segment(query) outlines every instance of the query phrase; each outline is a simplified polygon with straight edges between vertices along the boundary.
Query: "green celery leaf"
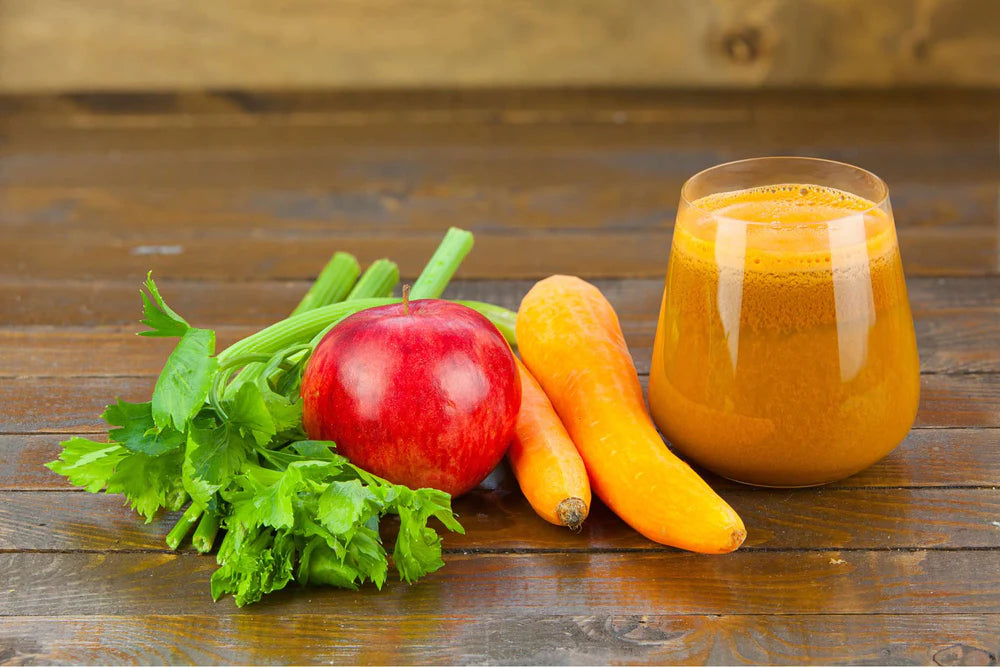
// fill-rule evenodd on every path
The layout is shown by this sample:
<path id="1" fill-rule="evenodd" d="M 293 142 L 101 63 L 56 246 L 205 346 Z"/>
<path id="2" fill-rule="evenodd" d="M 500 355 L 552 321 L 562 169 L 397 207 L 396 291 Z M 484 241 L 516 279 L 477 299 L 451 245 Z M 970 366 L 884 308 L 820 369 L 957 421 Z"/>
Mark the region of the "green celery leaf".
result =
<path id="1" fill-rule="evenodd" d="M 181 337 L 187 332 L 190 326 L 183 318 L 169 307 L 160 295 L 150 272 L 147 276 L 145 286 L 152 298 L 140 290 L 143 302 L 143 310 L 144 318 L 140 321 L 152 330 L 142 332 L 138 335 L 154 337 Z"/>
<path id="2" fill-rule="evenodd" d="M 191 419 L 203 408 L 218 364 L 214 357 L 215 335 L 211 330 L 190 328 L 183 335 L 168 359 L 156 383 L 152 398 L 152 414 L 156 427 L 161 430 L 170 427 L 182 432 L 186 431 Z"/>
<path id="3" fill-rule="evenodd" d="M 419 503 L 422 516 L 435 516 L 449 531 L 465 534 L 464 529 L 455 517 L 451 505 L 451 496 L 447 493 L 433 488 L 421 488 L 414 492 L 415 501 Z"/>
<path id="4" fill-rule="evenodd" d="M 306 440 L 301 440 L 292 443 L 286 448 L 292 450 L 304 459 L 313 459 L 329 461 L 341 465 L 347 462 L 346 458 L 334 452 L 335 444 L 330 441 Z"/>
<path id="5" fill-rule="evenodd" d="M 361 574 L 355 567 L 344 562 L 341 557 L 322 540 L 318 538 L 312 538 L 301 553 L 299 570 L 297 577 L 303 585 L 311 583 L 313 584 L 328 585 L 357 591 Z"/>
<path id="6" fill-rule="evenodd" d="M 230 423 L 236 425 L 246 434 L 251 435 L 260 446 L 266 446 L 277 432 L 276 422 L 272 415 L 258 386 L 252 383 L 243 383 L 232 397 L 225 400 L 223 406 L 228 416 Z"/>
<path id="7" fill-rule="evenodd" d="M 383 505 L 391 510 L 397 506 L 403 505 L 407 506 L 412 504 L 415 497 L 415 492 L 407 487 L 390 483 L 366 472 L 349 463 L 347 468 L 360 476 L 361 479 L 368 482 L 368 487 L 378 498 Z"/>
<path id="8" fill-rule="evenodd" d="M 226 528 L 226 537 L 220 547 L 219 554 L 223 554 L 227 545 L 233 549 L 238 549 L 260 532 L 262 525 L 259 509 L 255 506 L 252 493 L 240 492 L 237 495 L 222 493 L 231 504 L 229 514 L 225 517 L 223 522 Z M 246 481 L 242 475 L 237 481 Z"/>
<path id="9" fill-rule="evenodd" d="M 263 399 L 273 422 L 276 433 L 288 435 L 288 439 L 298 439 L 303 432 L 302 427 L 302 401 L 296 398 L 292 399 L 266 389 L 263 393 Z"/>
<path id="10" fill-rule="evenodd" d="M 296 461 L 289 464 L 285 472 L 286 476 L 294 478 L 298 484 L 304 487 L 306 482 L 310 482 L 314 484 L 322 483 L 341 472 L 341 462 L 334 460 L 305 459 L 300 461 Z"/>
<path id="11" fill-rule="evenodd" d="M 181 479 L 183 486 L 195 502 L 204 507 L 209 507 L 216 492 L 225 487 L 234 476 L 238 474 L 252 452 L 252 442 L 240 433 L 238 428 L 229 423 L 217 424 L 213 420 L 199 419 L 190 426 L 183 462 Z"/>
<path id="12" fill-rule="evenodd" d="M 372 515 L 377 515 L 380 508 L 377 498 L 370 489 L 357 480 L 348 481 L 332 481 L 319 498 L 317 519 L 332 533 L 348 533 L 357 524 L 364 524 Z"/>
<path id="13" fill-rule="evenodd" d="M 177 450 L 153 457 L 141 453 L 131 452 L 119 443 L 99 443 L 76 437 L 62 443 L 63 449 L 58 460 L 48 463 L 47 467 L 65 476 L 75 485 L 84 487 L 88 492 L 97 492 L 106 487 L 106 492 L 110 494 L 120 493 L 125 495 L 133 508 L 149 522 L 161 507 L 175 511 L 182 507 L 187 497 L 181 484 L 181 452 Z"/>
<path id="14" fill-rule="evenodd" d="M 272 485 L 260 495 L 255 504 L 259 512 L 258 516 L 261 524 L 275 528 L 291 528 L 294 524 L 294 496 L 298 483 L 302 479 L 295 473 L 286 472 L 278 483 Z"/>
<path id="15" fill-rule="evenodd" d="M 443 565 L 441 553 L 441 539 L 434 529 L 427 526 L 428 519 L 433 516 L 442 522 L 449 530 L 465 533 L 452 512 L 449 495 L 436 489 L 422 488 L 415 491 L 407 489 L 401 495 L 397 507 L 400 518 L 400 528 L 394 551 L 394 561 L 402 579 L 411 582 L 427 573 L 435 571 Z"/>
<path id="16" fill-rule="evenodd" d="M 262 495 L 257 504 L 261 509 L 262 524 L 279 529 L 292 527 L 296 521 L 295 512 L 295 505 L 301 502 L 300 494 L 308 491 L 311 484 L 316 484 L 336 469 L 331 463 L 320 461 L 301 461 L 290 463 L 278 482 L 270 486 Z"/>
<path id="17" fill-rule="evenodd" d="M 51 470 L 66 477 L 73 485 L 83 487 L 89 492 L 95 493 L 104 488 L 114 473 L 116 467 L 128 454 L 128 450 L 118 443 L 100 443 L 78 437 L 74 437 L 61 443 L 62 449 L 57 460 L 44 464 Z"/>
<path id="18" fill-rule="evenodd" d="M 312 519 L 316 512 L 310 512 L 304 508 L 311 505 L 308 502 L 301 505 L 304 511 L 300 512 L 296 525 L 296 532 L 304 537 L 311 539 L 316 538 L 323 540 L 327 545 L 337 556 L 339 560 L 343 561 L 347 555 L 347 549 L 341 536 L 336 535 L 332 533 L 323 526 Z"/>
<path id="19" fill-rule="evenodd" d="M 418 509 L 401 506 L 397 509 L 400 517 L 400 527 L 393 554 L 394 562 L 402 580 L 413 582 L 425 574 L 435 571 L 443 566 L 441 546 L 441 539 L 434 530 L 426 526 L 427 516 Z"/>
<path id="20" fill-rule="evenodd" d="M 292 463 L 312 460 L 335 464 L 338 474 L 341 467 L 347 463 L 347 459 L 337 454 L 330 449 L 332 443 L 328 441 L 316 441 L 300 440 L 291 443 L 279 449 L 266 451 L 266 458 L 273 463 L 285 468 Z"/>
<path id="21" fill-rule="evenodd" d="M 124 445 L 127 449 L 152 456 L 156 456 L 178 448 L 185 442 L 184 434 L 168 428 L 158 432 L 153 421 L 151 403 L 129 403 L 119 399 L 116 404 L 108 406 L 102 416 L 108 424 L 121 427 L 109 430 L 109 438 Z"/>
<path id="22" fill-rule="evenodd" d="M 183 452 L 179 449 L 154 457 L 139 453 L 131 453 L 121 459 L 117 465 L 113 475 L 107 480 L 107 493 L 120 493 L 126 496 L 134 510 L 146 518 L 146 523 L 151 522 L 156 511 L 162 507 L 171 511 L 179 510 L 184 504 L 187 498 L 181 476 Z"/>
<path id="23" fill-rule="evenodd" d="M 220 567 L 211 577 L 211 587 L 213 598 L 217 600 L 224 594 L 232 594 L 237 605 L 241 607 L 259 600 L 263 595 L 284 588 L 294 577 L 294 564 L 297 548 L 295 537 L 289 533 L 265 529 L 249 540 L 244 541 L 240 548 L 219 549 L 218 560 Z"/>
<path id="24" fill-rule="evenodd" d="M 227 522 L 227 527 L 238 526 L 245 531 L 258 526 L 264 526 L 280 529 L 292 528 L 303 519 L 296 517 L 296 506 L 301 507 L 303 502 L 300 496 L 311 496 L 311 487 L 317 484 L 316 480 L 328 475 L 331 469 L 330 463 L 319 461 L 297 461 L 289 464 L 284 472 L 250 466 L 248 471 L 233 478 L 234 488 L 222 493 L 225 500 L 230 503 L 232 510 Z"/>
<path id="25" fill-rule="evenodd" d="M 386 581 L 388 569 L 388 563 L 385 550 L 382 544 L 377 530 L 364 526 L 360 526 L 355 531 L 347 546 L 348 556 L 346 560 L 366 579 L 372 581 L 380 590 Z"/>
<path id="26" fill-rule="evenodd" d="M 248 464 L 221 493 L 230 512 L 223 518 L 227 533 L 218 555 L 221 568 L 212 578 L 213 597 L 233 594 L 238 605 L 250 604 L 269 592 L 287 584 L 290 564 L 296 565 L 296 578 L 303 584 L 324 584 L 353 589 L 369 581 L 381 589 L 387 578 L 389 559 L 379 533 L 379 519 L 386 514 L 399 514 L 400 526 L 393 557 L 401 579 L 410 582 L 443 566 L 440 535 L 427 524 L 431 517 L 438 517 L 450 530 L 463 530 L 451 511 L 449 495 L 430 489 L 413 490 L 389 482 L 353 466 L 331 449 L 331 442 L 298 441 L 275 450 L 261 451 L 268 463 L 280 469 Z M 279 550 L 279 540 L 287 540 Z"/>

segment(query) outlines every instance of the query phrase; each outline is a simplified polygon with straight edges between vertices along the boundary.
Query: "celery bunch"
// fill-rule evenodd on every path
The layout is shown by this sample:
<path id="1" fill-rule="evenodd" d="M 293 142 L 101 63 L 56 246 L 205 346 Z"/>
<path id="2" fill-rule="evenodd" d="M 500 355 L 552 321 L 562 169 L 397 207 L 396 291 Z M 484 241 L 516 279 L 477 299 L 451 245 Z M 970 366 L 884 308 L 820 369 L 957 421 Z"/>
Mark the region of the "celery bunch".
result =
<path id="1" fill-rule="evenodd" d="M 216 355 L 214 331 L 193 327 L 167 304 L 148 275 L 142 292 L 144 335 L 179 339 L 158 379 L 149 402 L 131 403 L 119 400 L 102 414 L 109 427 L 107 444 L 77 437 L 62 442 L 62 453 L 48 467 L 88 491 L 121 494 L 148 523 L 161 508 L 175 512 L 191 502 L 167 537 L 168 546 L 176 549 L 194 526 L 193 544 L 202 552 L 212 550 L 219 529 L 226 531 L 216 556 L 220 566 L 211 579 L 214 598 L 232 593 L 238 605 L 249 604 L 293 581 L 353 588 L 370 581 L 380 588 L 387 578 L 388 558 L 378 531 L 379 520 L 388 513 L 400 516 L 400 528 L 393 552 L 393 563 L 401 579 L 410 582 L 441 567 L 441 539 L 427 521 L 434 516 L 449 530 L 462 532 L 446 492 L 395 485 L 355 467 L 335 452 L 335 443 L 309 441 L 303 430 L 299 383 L 310 352 L 326 332 L 346 316 L 364 309 L 397 301 L 390 296 L 399 278 L 393 262 L 378 259 L 361 277 L 357 259 L 346 253 L 336 253 L 290 317 L 243 339 Z M 411 291 L 412 298 L 438 298 L 472 245 L 471 233 L 451 228 Z M 515 314 L 494 305 L 465 302 L 491 319 L 511 341 Z"/>

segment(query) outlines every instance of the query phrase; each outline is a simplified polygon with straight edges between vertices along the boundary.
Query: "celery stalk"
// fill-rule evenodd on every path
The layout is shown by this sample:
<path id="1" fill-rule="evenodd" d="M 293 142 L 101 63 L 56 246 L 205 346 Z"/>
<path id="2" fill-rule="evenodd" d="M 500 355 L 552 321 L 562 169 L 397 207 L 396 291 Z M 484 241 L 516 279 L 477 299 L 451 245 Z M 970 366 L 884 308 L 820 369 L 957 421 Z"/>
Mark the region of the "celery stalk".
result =
<path id="1" fill-rule="evenodd" d="M 456 270 L 473 246 L 473 235 L 467 231 L 452 227 L 448 231 L 435 252 L 412 287 L 409 296 L 410 300 L 425 299 L 432 299 L 440 297 Z"/>
<path id="2" fill-rule="evenodd" d="M 379 259 L 372 263 L 357 282 L 346 298 L 347 301 L 365 298 L 389 297 L 399 279 L 398 266 L 393 262 L 386 259 Z"/>
<path id="3" fill-rule="evenodd" d="M 192 543 L 200 553 L 208 553 L 212 548 L 219 529 L 219 519 L 214 513 L 206 512 L 202 517 L 192 537 Z"/>
<path id="4" fill-rule="evenodd" d="M 349 315 L 364 309 L 393 303 L 399 300 L 386 298 L 367 298 L 332 304 L 298 313 L 237 342 L 217 355 L 220 366 L 230 359 L 245 354 L 269 354 L 294 344 L 307 342 L 325 328 Z M 411 299 L 440 297 L 461 262 L 471 249 L 473 244 L 472 233 L 456 228 L 450 228 L 414 285 L 410 293 Z"/>
<path id="5" fill-rule="evenodd" d="M 289 317 L 235 343 L 217 355 L 219 365 L 224 365 L 229 359 L 246 354 L 272 354 L 277 351 L 295 344 L 306 342 L 330 324 L 358 311 L 368 308 L 396 303 L 399 299 L 387 298 L 371 298 L 333 304 L 308 311 Z"/>
<path id="6" fill-rule="evenodd" d="M 176 550 L 180 544 L 194 525 L 202 515 L 203 509 L 195 503 L 192 502 L 175 524 L 166 537 L 166 542 L 169 548 Z"/>
<path id="7" fill-rule="evenodd" d="M 294 315 L 310 310 L 316 307 L 338 302 L 343 300 L 351 290 L 360 273 L 360 265 L 354 256 L 345 252 L 336 252 L 321 272 L 315 282 L 292 313 Z"/>

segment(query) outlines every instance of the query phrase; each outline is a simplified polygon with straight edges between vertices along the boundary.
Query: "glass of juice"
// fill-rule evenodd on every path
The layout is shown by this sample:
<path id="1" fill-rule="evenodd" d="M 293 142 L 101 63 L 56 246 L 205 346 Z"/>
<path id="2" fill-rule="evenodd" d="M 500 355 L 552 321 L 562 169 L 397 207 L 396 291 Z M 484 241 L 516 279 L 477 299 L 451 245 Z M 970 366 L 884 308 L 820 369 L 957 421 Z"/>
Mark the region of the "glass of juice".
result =
<path id="1" fill-rule="evenodd" d="M 919 360 L 886 183 L 870 172 L 847 164 L 811 158 L 775 157 L 736 161 L 711 168 L 688 179 L 682 190 L 655 342 L 649 385 L 650 410 L 657 424 L 679 454 L 702 467 L 735 481 L 761 486 L 790 487 L 821 485 L 852 475 L 881 459 L 903 440 L 915 418 L 919 396 Z"/>

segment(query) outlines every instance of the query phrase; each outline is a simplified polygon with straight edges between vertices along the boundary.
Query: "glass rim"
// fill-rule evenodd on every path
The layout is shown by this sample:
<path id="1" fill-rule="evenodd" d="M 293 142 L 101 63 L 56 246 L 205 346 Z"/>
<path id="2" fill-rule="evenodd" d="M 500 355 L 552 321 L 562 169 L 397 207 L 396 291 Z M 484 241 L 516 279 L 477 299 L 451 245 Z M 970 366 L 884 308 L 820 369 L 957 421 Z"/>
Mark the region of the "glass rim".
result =
<path id="1" fill-rule="evenodd" d="M 741 219 L 737 217 L 725 216 L 718 216 L 716 211 L 706 209 L 696 205 L 688 195 L 688 189 L 698 178 L 714 171 L 743 164 L 772 162 L 804 162 L 831 165 L 865 175 L 873 179 L 880 191 L 877 200 L 871 200 L 873 205 L 864 209 L 854 210 L 840 217 L 819 221 L 815 224 L 825 225 L 867 214 L 876 209 L 882 209 L 888 204 L 889 190 L 887 183 L 880 177 L 871 171 L 850 163 L 824 158 L 801 156 L 760 156 L 725 162 L 705 168 L 686 179 L 681 189 L 681 203 L 689 207 L 709 216 L 721 217 L 748 225 L 765 225 L 770 226 L 774 223 Z M 865 198 L 847 190 L 842 190 L 855 197 Z M 832 186 L 822 186 L 841 190 Z M 782 183 L 774 183 L 771 185 L 782 185 Z M 754 187 L 767 187 L 765 186 L 750 186 Z"/>

